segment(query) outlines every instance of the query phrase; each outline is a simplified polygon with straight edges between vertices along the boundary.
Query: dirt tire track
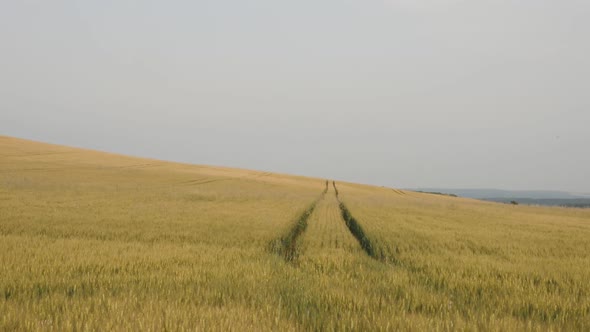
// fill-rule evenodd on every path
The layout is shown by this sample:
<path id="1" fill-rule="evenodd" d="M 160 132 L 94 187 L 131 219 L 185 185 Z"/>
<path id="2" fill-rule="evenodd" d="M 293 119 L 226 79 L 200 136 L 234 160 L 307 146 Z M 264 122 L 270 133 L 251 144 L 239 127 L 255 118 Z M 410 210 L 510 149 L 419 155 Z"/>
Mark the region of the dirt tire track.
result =
<path id="1" fill-rule="evenodd" d="M 346 205 L 342 202 L 338 196 L 338 190 L 334 181 L 333 184 L 339 204 L 340 210 L 343 218 L 348 228 L 352 235 L 356 238 L 360 245 L 363 250 L 372 258 L 379 261 L 383 261 L 383 255 L 379 255 L 377 249 L 366 234 L 359 222 L 352 216 Z"/>
<path id="2" fill-rule="evenodd" d="M 317 199 L 311 203 L 301 215 L 297 219 L 287 234 L 278 239 L 272 241 L 269 245 L 269 250 L 274 253 L 282 257 L 287 262 L 296 265 L 300 254 L 300 250 L 298 245 L 298 241 L 308 227 L 308 220 L 314 211 L 317 205 L 325 196 L 328 190 L 328 182 L 327 180 L 325 188 Z"/>

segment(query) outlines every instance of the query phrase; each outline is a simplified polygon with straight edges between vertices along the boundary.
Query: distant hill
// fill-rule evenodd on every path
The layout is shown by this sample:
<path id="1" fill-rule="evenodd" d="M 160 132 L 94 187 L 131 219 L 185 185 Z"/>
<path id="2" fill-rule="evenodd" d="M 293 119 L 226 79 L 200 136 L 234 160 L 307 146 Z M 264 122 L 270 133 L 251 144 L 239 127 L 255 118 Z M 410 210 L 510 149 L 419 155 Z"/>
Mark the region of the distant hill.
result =
<path id="1" fill-rule="evenodd" d="M 584 198 L 562 199 L 541 199 L 519 198 L 488 198 L 484 200 L 492 201 L 509 204 L 513 202 L 517 202 L 518 204 L 533 205 L 554 206 L 571 207 L 586 208 L 590 208 L 590 198 Z"/>
<path id="2" fill-rule="evenodd" d="M 439 188 L 419 188 L 415 189 L 410 189 L 415 191 L 437 193 L 490 201 L 506 203 L 516 202 L 520 204 L 554 206 L 579 207 L 590 207 L 590 194 L 573 193 L 558 191 L 516 191 L 493 189 L 461 189 Z"/>
<path id="3" fill-rule="evenodd" d="M 560 191 L 518 191 L 494 189 L 462 189 L 440 188 L 417 188 L 413 189 L 408 189 L 414 191 L 437 192 L 456 195 L 462 197 L 478 199 L 488 199 L 492 198 L 496 199 L 505 198 L 515 198 L 538 199 L 573 199 L 586 198 L 590 199 L 590 194 L 586 194 L 572 193 Z"/>

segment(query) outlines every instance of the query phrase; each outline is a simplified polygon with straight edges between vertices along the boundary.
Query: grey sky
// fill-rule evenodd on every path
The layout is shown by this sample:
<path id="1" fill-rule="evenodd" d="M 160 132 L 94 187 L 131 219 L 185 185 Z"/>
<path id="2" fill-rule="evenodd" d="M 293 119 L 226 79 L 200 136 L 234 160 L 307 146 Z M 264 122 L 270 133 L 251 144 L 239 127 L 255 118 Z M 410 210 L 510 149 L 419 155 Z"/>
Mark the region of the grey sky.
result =
<path id="1" fill-rule="evenodd" d="M 219 0 L 181 1 L 110 0 L 90 1 L 0 0 L 0 134 L 163 159 L 248 168 L 331 178 L 398 187 L 492 187 L 508 189 L 553 189 L 590 192 L 590 129 L 590 2 L 583 0 L 471 0 L 316 0 L 288 1 L 266 0 L 235 1 Z"/>

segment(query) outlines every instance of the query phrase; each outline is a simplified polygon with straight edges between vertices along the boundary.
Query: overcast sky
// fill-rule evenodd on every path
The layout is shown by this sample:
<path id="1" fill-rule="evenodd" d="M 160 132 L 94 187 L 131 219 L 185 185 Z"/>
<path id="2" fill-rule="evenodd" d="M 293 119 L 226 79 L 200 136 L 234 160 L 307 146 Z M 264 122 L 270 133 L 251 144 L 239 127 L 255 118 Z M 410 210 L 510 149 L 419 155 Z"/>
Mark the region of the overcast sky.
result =
<path id="1" fill-rule="evenodd" d="M 552 189 L 590 193 L 590 2 L 586 0 L 290 0 L 208 0 L 184 1 L 108 0 L 94 1 L 0 0 L 0 134 L 167 160 L 258 169 L 398 187 L 490 187 L 506 189 Z"/>

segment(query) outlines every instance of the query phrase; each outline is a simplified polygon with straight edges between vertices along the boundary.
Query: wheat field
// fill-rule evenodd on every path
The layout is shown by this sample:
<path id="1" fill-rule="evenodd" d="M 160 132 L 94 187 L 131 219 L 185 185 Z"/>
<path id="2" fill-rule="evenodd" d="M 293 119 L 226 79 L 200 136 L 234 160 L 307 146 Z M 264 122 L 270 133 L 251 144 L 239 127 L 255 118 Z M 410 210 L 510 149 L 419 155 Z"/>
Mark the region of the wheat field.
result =
<path id="1" fill-rule="evenodd" d="M 341 182 L 256 171 L 166 162 L 65 147 L 0 136 L 0 330 L 53 331 L 162 331 L 291 331 L 310 330 L 333 331 L 549 331 L 589 331 L 590 325 L 590 210 L 506 205 Z"/>

